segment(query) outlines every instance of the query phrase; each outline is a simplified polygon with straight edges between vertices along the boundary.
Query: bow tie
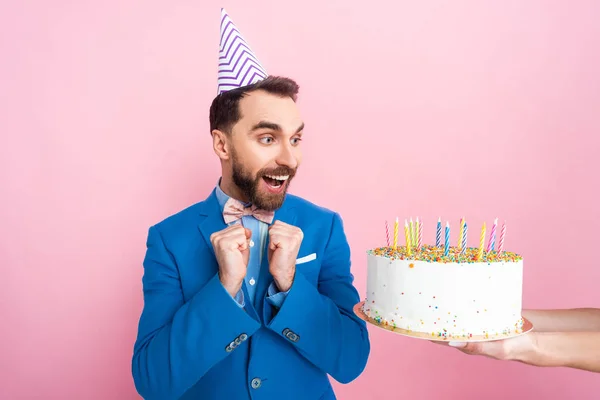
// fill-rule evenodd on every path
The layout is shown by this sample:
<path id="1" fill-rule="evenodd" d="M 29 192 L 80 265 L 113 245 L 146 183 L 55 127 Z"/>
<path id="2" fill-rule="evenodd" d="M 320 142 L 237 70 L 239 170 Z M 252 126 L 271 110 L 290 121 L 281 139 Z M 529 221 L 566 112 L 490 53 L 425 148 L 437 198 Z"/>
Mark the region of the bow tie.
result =
<path id="1" fill-rule="evenodd" d="M 242 218 L 243 216 L 252 215 L 257 219 L 270 225 L 274 217 L 274 212 L 271 212 L 259 209 L 254 205 L 246 207 L 239 201 L 232 198 L 229 198 L 224 207 L 223 214 L 224 219 L 226 224 L 228 224 Z"/>

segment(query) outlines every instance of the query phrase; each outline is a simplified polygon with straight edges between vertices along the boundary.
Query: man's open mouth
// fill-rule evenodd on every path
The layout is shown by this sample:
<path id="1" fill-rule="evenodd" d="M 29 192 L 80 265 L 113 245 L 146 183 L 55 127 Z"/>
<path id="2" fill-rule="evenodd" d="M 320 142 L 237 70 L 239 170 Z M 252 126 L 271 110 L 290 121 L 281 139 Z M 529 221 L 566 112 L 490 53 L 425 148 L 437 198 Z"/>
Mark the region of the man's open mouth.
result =
<path id="1" fill-rule="evenodd" d="M 264 175 L 263 178 L 268 185 L 274 188 L 278 188 L 282 186 L 289 178 L 289 175 Z"/>

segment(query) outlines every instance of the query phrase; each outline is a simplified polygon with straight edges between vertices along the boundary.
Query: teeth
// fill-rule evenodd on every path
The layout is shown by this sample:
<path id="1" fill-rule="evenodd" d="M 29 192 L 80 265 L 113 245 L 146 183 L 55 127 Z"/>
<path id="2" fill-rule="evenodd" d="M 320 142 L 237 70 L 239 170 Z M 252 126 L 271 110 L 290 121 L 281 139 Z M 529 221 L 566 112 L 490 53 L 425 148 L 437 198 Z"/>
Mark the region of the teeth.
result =
<path id="1" fill-rule="evenodd" d="M 277 180 L 282 181 L 284 181 L 288 179 L 289 177 L 289 175 L 281 176 L 269 175 L 265 175 L 266 177 Z"/>

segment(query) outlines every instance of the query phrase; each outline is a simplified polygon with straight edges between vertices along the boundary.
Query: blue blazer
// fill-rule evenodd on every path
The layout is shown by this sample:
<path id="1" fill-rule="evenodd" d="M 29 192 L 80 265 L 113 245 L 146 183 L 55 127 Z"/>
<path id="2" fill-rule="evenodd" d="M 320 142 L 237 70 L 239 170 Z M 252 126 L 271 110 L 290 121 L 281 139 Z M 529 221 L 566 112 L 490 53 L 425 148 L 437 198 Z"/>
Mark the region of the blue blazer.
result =
<path id="1" fill-rule="evenodd" d="M 268 270 L 268 256 L 263 260 L 254 303 L 247 302 L 242 309 L 223 287 L 217 275 L 218 266 L 210 240 L 212 233 L 226 228 L 214 189 L 207 199 L 167 218 L 149 229 L 142 282 L 144 302 L 132 359 L 132 372 L 137 392 L 147 399 L 335 399 L 328 375 L 342 383 L 352 382 L 365 368 L 370 351 L 370 344 L 365 323 L 353 314 L 353 306 L 360 301 L 350 270 L 350 251 L 339 215 L 293 195 L 287 195 L 283 205 L 275 214 L 275 219 L 301 228 L 304 236 L 298 256 L 294 281 L 280 309 L 275 309 L 265 300 L 267 289 L 273 279 Z"/>

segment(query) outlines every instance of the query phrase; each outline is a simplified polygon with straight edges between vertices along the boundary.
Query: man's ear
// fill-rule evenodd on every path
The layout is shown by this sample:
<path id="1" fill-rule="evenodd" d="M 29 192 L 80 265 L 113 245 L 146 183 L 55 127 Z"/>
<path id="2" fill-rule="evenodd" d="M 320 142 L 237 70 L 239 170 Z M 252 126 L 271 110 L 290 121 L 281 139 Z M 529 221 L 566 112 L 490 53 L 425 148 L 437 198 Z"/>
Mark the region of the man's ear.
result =
<path id="1" fill-rule="evenodd" d="M 229 141 L 229 136 L 225 133 L 219 130 L 215 129 L 211 133 L 213 140 L 213 149 L 216 155 L 222 160 L 229 160 L 230 156 L 229 147 L 230 146 Z"/>

